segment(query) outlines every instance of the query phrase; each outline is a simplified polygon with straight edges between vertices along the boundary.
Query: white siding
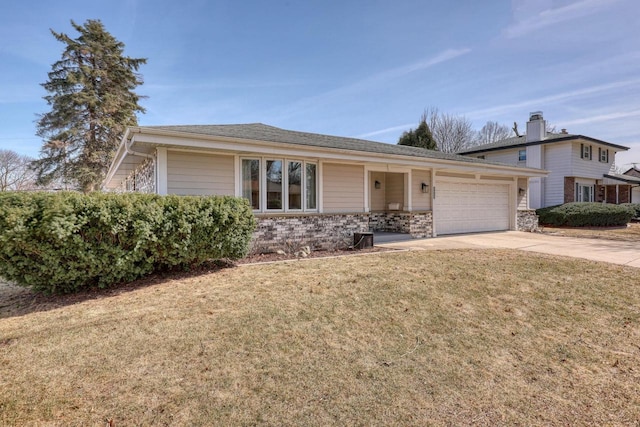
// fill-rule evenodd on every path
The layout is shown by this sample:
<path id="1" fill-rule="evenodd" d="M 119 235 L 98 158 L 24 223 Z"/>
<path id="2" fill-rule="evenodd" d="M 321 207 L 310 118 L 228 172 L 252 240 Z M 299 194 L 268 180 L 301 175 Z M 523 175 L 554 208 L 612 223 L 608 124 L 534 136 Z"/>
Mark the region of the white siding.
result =
<path id="1" fill-rule="evenodd" d="M 615 157 L 615 151 L 611 148 L 584 141 L 583 144 L 588 145 L 592 147 L 592 160 L 580 158 L 581 150 L 581 142 L 574 142 L 571 147 L 571 160 L 572 168 L 568 176 L 598 179 L 602 179 L 604 174 L 608 173 L 611 169 L 612 163 Z M 599 152 L 598 148 L 605 150 L 609 149 L 609 162 L 600 162 L 598 156 Z"/>
<path id="2" fill-rule="evenodd" d="M 411 186 L 412 196 L 412 210 L 416 211 L 427 210 L 431 210 L 431 192 L 432 188 L 431 181 L 431 170 L 414 170 L 412 172 L 412 182 Z M 429 193 L 423 193 L 422 191 L 422 183 L 429 185 Z"/>
<path id="3" fill-rule="evenodd" d="M 486 160 L 494 162 L 498 162 L 513 165 L 524 165 L 524 162 L 518 162 L 518 155 L 519 149 L 511 149 L 502 151 L 494 152 L 488 152 L 484 154 Z"/>
<path id="4" fill-rule="evenodd" d="M 209 154 L 168 151 L 167 157 L 167 178 L 168 194 L 187 195 L 234 195 L 234 156 L 209 155 Z"/>
<path id="5" fill-rule="evenodd" d="M 364 166 L 325 163 L 323 166 L 323 208 L 325 213 L 356 212 L 364 212 Z"/>
<path id="6" fill-rule="evenodd" d="M 564 144 L 546 144 L 544 155 L 544 161 L 545 169 L 549 171 L 549 176 L 542 179 L 544 184 L 544 206 L 550 206 L 564 203 L 564 176 L 572 176 L 571 171 L 571 161 L 572 151 L 571 143 Z"/>
<path id="7" fill-rule="evenodd" d="M 530 188 L 528 188 L 528 182 L 527 178 L 518 178 L 518 187 L 517 210 L 525 210 L 529 207 L 527 202 L 530 195 Z M 520 195 L 520 189 L 524 189 L 525 193 Z"/>

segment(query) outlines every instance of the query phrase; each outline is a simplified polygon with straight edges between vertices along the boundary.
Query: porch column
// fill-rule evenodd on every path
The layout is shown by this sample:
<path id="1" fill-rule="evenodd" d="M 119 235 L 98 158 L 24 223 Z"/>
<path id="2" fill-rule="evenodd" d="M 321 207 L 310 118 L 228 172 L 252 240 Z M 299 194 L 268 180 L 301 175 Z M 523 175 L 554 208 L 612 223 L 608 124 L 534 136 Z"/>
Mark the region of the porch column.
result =
<path id="1" fill-rule="evenodd" d="M 166 147 L 159 147 L 156 149 L 157 157 L 156 163 L 157 181 L 157 194 L 162 195 L 167 195 L 168 191 L 168 171 L 167 173 L 168 165 L 168 160 L 167 151 Z"/>

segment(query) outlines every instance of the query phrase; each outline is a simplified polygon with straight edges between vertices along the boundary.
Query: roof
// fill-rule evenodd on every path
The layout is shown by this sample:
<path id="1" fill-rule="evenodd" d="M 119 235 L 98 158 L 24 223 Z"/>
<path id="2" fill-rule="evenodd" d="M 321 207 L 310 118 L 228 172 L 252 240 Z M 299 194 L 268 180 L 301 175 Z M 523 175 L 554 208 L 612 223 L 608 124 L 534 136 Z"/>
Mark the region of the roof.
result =
<path id="1" fill-rule="evenodd" d="M 512 137 L 491 143 L 473 147 L 459 151 L 459 154 L 464 154 L 466 155 L 501 150 L 501 149 L 523 147 L 535 145 L 554 143 L 577 140 L 584 140 L 612 147 L 621 150 L 628 150 L 629 147 L 619 145 L 582 135 L 577 134 L 555 133 L 549 133 L 544 140 L 526 142 L 526 135 Z"/>
<path id="2" fill-rule="evenodd" d="M 333 149 L 338 149 L 381 154 L 399 155 L 456 161 L 468 163 L 504 165 L 504 163 L 492 162 L 456 154 L 424 149 L 419 147 L 405 146 L 360 139 L 296 131 L 287 130 L 259 123 L 249 124 L 207 125 L 146 126 L 137 129 L 154 131 L 155 130 L 220 137 L 235 138 L 247 140 L 292 144 Z"/>
<path id="3" fill-rule="evenodd" d="M 150 157 L 154 146 L 161 146 L 177 148 L 194 147 L 201 149 L 218 149 L 248 153 L 254 150 L 291 150 L 307 147 L 317 153 L 321 151 L 333 158 L 358 156 L 362 161 L 424 162 L 436 163 L 443 166 L 458 168 L 463 166 L 483 171 L 488 169 L 515 172 L 519 176 L 546 176 L 547 172 L 541 169 L 520 167 L 503 163 L 415 147 L 398 145 L 353 138 L 287 130 L 259 123 L 245 124 L 205 125 L 143 126 L 129 127 L 126 132 L 117 150 L 103 184 L 107 188 L 113 188 L 141 163 L 146 157 Z"/>
<path id="4" fill-rule="evenodd" d="M 640 177 L 637 177 L 629 175 L 611 173 L 609 174 L 605 174 L 604 177 L 617 180 L 628 183 L 633 184 L 639 184 L 640 186 Z"/>

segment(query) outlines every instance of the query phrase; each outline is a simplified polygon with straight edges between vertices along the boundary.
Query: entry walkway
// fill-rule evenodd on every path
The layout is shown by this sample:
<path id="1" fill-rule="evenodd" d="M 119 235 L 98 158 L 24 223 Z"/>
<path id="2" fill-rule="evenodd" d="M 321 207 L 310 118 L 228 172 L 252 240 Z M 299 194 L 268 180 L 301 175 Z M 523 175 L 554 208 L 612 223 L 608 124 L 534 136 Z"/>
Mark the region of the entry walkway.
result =
<path id="1" fill-rule="evenodd" d="M 640 242 L 629 242 L 595 239 L 574 238 L 516 231 L 482 233 L 446 236 L 426 239 L 415 239 L 408 241 L 379 244 L 375 242 L 376 246 L 402 249 L 421 250 L 502 248 L 513 249 L 601 261 L 640 268 Z"/>

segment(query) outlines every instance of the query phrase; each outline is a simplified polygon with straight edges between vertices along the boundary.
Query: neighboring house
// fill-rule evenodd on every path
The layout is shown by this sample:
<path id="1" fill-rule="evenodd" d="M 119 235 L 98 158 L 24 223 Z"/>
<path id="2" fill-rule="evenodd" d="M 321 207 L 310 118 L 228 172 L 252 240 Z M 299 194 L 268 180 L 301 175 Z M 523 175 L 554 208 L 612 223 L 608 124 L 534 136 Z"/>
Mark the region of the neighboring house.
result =
<path id="1" fill-rule="evenodd" d="M 611 174 L 607 176 L 610 182 L 617 183 L 623 182 L 631 185 L 631 192 L 630 203 L 640 203 L 640 169 L 634 166 L 626 171 L 622 174 Z"/>
<path id="2" fill-rule="evenodd" d="M 185 195 L 229 195 L 246 197 L 253 207 L 258 223 L 254 239 L 253 251 L 273 251 L 286 245 L 309 244 L 316 248 L 328 248 L 341 245 L 356 232 L 379 230 L 407 233 L 415 237 L 429 237 L 444 234 L 497 230 L 530 230 L 537 227 L 537 216 L 526 205 L 529 178 L 540 179 L 547 171 L 494 163 L 478 159 L 416 148 L 356 139 L 285 130 L 261 124 L 235 125 L 153 126 L 129 128 L 122 140 L 103 186 L 109 190 Z"/>
<path id="3" fill-rule="evenodd" d="M 561 133 L 547 133 L 545 121 L 541 112 L 530 113 L 526 135 L 512 137 L 494 143 L 473 147 L 460 152 L 459 154 L 496 162 L 543 169 L 549 171 L 548 177 L 536 177 L 530 181 L 529 204 L 532 209 L 572 202 L 593 202 L 624 203 L 629 202 L 631 187 L 630 183 L 611 180 L 615 154 L 620 151 L 627 151 L 627 147 L 585 136 L 567 133 L 564 128 Z"/>

